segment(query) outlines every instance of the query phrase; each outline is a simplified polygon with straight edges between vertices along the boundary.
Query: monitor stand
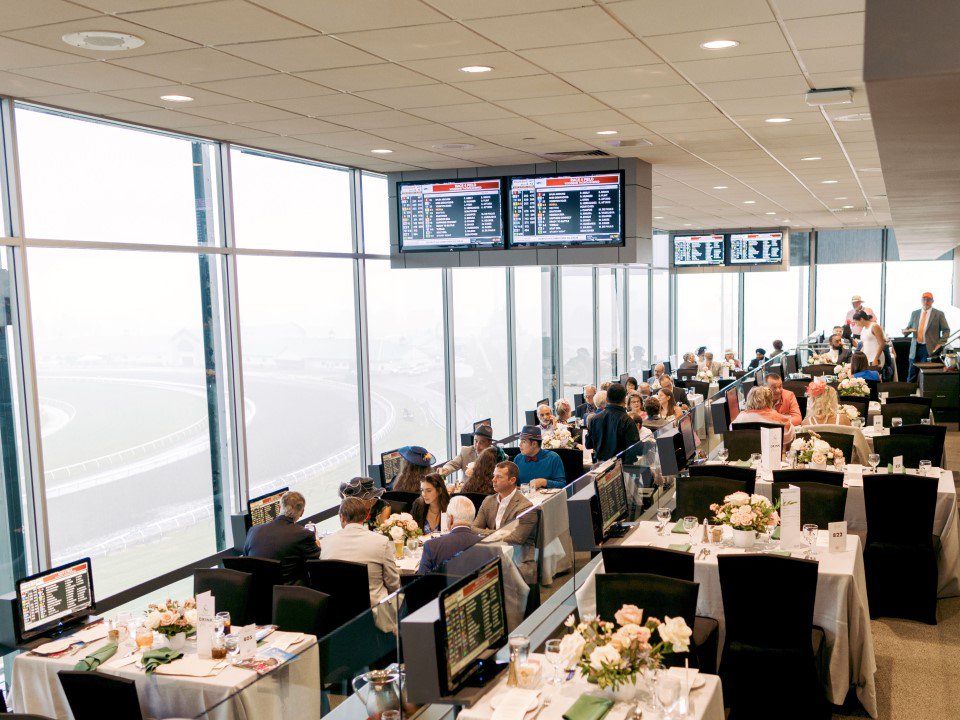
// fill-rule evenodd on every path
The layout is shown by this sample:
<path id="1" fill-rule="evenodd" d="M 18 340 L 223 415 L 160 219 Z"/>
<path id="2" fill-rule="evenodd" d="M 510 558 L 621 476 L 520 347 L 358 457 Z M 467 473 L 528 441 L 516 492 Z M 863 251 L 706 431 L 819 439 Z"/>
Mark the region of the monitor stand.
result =
<path id="1" fill-rule="evenodd" d="M 610 527 L 605 534 L 606 538 L 622 538 L 628 533 L 631 528 L 623 522 L 619 522 Z"/>

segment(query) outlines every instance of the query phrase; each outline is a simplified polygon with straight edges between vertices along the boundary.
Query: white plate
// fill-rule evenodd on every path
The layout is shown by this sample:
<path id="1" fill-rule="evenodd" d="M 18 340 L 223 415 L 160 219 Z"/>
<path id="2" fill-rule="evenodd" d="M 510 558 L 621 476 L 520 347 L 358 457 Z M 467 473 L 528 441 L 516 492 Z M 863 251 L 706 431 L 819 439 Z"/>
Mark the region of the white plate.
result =
<path id="1" fill-rule="evenodd" d="M 539 696 L 540 694 L 540 689 L 537 689 L 531 698 L 525 712 L 529 712 L 535 709 L 539 706 L 540 700 Z M 504 695 L 504 693 L 500 693 L 490 698 L 490 704 L 493 709 L 496 709 L 499 704 L 500 700 Z"/>

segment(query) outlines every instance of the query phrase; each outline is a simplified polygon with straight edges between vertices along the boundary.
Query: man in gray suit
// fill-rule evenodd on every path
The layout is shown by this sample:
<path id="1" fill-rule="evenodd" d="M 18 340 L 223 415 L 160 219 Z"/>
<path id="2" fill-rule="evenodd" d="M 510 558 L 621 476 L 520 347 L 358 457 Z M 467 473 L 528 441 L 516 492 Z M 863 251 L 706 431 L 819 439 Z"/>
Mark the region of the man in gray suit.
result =
<path id="1" fill-rule="evenodd" d="M 523 547 L 519 568 L 525 580 L 529 583 L 535 582 L 536 576 L 535 545 L 536 541 L 535 532 L 537 517 L 536 512 L 530 509 L 534 506 L 518 489 L 519 469 L 516 464 L 510 461 L 503 461 L 496 465 L 492 481 L 495 494 L 489 496 L 483 501 L 473 524 L 473 529 L 482 535 L 488 535 L 512 523 L 511 529 L 501 541 Z"/>
<path id="2" fill-rule="evenodd" d="M 924 362 L 941 347 L 942 343 L 950 334 L 950 329 L 943 312 L 932 307 L 934 299 L 932 293 L 924 292 L 921 298 L 922 307 L 911 314 L 908 327 L 903 330 L 904 335 L 912 335 L 909 372 L 907 382 L 914 382 L 919 372 L 914 363 Z"/>

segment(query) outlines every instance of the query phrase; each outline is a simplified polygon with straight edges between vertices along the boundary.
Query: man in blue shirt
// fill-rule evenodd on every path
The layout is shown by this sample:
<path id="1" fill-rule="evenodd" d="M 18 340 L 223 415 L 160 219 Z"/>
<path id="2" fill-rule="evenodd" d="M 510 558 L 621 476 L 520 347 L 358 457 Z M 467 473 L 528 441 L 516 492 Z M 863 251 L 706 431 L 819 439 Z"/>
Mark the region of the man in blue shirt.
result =
<path id="1" fill-rule="evenodd" d="M 556 452 L 541 449 L 542 436 L 540 426 L 523 426 L 520 436 L 520 447 L 521 455 L 515 460 L 519 470 L 519 484 L 528 484 L 535 489 L 546 487 L 551 488 L 563 488 L 566 484 L 566 477 L 562 461 Z"/>

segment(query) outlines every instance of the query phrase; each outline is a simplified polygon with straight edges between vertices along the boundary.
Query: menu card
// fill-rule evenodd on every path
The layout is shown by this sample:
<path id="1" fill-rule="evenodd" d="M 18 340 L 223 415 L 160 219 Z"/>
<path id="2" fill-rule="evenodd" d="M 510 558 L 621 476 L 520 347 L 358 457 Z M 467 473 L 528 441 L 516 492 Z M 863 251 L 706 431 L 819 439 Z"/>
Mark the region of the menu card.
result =
<path id="1" fill-rule="evenodd" d="M 761 468 L 767 470 L 779 470 L 782 456 L 782 430 L 771 428 L 761 428 Z"/>
<path id="2" fill-rule="evenodd" d="M 215 599 L 210 591 L 196 595 L 198 621 L 197 628 L 197 655 L 201 658 L 211 658 L 211 652 L 212 638 L 215 632 Z"/>
<path id="3" fill-rule="evenodd" d="M 893 459 L 892 469 L 893 473 L 898 473 L 902 474 L 904 472 L 904 468 L 903 455 L 899 456 L 895 456 Z"/>
<path id="4" fill-rule="evenodd" d="M 793 548 L 800 545 L 801 537 L 800 494 L 800 488 L 790 485 L 780 493 L 781 506 L 779 512 L 781 520 L 781 526 L 780 541 L 783 548 Z"/>
<path id="5" fill-rule="evenodd" d="M 247 658 L 255 655 L 257 646 L 256 639 L 256 633 L 257 627 L 255 623 L 238 628 L 239 640 L 238 646 L 240 658 Z"/>
<path id="6" fill-rule="evenodd" d="M 873 416 L 873 428 L 878 432 L 883 429 L 883 418 L 881 414 Z"/>
<path id="7" fill-rule="evenodd" d="M 846 552 L 847 530 L 847 524 L 844 520 L 837 522 L 828 523 L 829 539 L 829 552 Z"/>

